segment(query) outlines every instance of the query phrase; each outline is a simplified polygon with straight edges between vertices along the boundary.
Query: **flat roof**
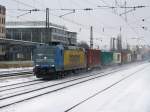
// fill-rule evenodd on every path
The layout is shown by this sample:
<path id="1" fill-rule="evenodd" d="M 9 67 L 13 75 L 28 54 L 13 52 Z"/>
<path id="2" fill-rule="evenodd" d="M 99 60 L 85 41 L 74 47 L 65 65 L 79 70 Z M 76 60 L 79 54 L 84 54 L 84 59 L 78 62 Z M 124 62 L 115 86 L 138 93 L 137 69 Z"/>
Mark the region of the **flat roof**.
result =
<path id="1" fill-rule="evenodd" d="M 46 28 L 46 25 L 45 27 L 46 23 L 45 21 L 9 21 L 7 22 L 6 23 L 6 28 Z M 72 33 L 77 34 L 77 32 L 70 31 L 65 27 L 67 26 L 58 25 L 53 23 L 49 23 L 49 27 L 52 28 L 54 28 L 66 31 L 69 33 Z"/>
<path id="2" fill-rule="evenodd" d="M 46 22 L 44 21 L 9 21 L 7 22 L 6 23 L 6 28 L 45 28 L 46 26 Z M 59 25 L 53 23 L 49 23 L 49 27 L 52 28 L 63 29 L 67 30 L 67 28 L 65 26 Z"/>

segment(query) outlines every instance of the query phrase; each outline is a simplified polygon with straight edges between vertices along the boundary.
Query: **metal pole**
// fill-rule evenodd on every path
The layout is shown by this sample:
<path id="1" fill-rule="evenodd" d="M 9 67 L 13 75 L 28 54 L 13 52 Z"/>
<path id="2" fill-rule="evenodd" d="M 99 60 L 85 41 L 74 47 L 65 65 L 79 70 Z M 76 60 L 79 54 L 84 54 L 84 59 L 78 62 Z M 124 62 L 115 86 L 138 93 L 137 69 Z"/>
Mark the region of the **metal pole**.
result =
<path id="1" fill-rule="evenodd" d="M 50 43 L 51 41 L 51 39 L 49 31 L 49 8 L 46 8 L 46 34 L 49 36 L 46 36 L 50 39 L 48 39 Z"/>
<path id="2" fill-rule="evenodd" d="M 22 39 L 22 31 L 21 33 L 21 41 Z"/>
<path id="3" fill-rule="evenodd" d="M 127 2 L 125 0 L 125 20 L 127 23 Z"/>
<path id="4" fill-rule="evenodd" d="M 31 43 L 32 41 L 33 35 L 31 31 Z"/>
<path id="5" fill-rule="evenodd" d="M 46 8 L 46 28 L 49 28 L 49 8 Z"/>
<path id="6" fill-rule="evenodd" d="M 41 43 L 43 43 L 43 35 L 41 31 Z"/>
<path id="7" fill-rule="evenodd" d="M 115 38 L 113 38 L 113 51 L 115 51 Z"/>
<path id="8" fill-rule="evenodd" d="M 90 48 L 93 49 L 93 27 L 91 25 L 90 30 Z"/>

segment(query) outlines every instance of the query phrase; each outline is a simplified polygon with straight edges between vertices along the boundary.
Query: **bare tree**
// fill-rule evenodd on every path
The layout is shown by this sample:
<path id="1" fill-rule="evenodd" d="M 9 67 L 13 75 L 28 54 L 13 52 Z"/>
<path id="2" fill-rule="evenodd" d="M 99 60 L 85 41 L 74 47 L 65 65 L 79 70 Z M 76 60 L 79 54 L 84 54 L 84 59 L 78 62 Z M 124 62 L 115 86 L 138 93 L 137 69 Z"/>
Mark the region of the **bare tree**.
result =
<path id="1" fill-rule="evenodd" d="M 84 41 L 82 41 L 78 43 L 78 46 L 86 49 L 89 49 L 89 45 Z"/>

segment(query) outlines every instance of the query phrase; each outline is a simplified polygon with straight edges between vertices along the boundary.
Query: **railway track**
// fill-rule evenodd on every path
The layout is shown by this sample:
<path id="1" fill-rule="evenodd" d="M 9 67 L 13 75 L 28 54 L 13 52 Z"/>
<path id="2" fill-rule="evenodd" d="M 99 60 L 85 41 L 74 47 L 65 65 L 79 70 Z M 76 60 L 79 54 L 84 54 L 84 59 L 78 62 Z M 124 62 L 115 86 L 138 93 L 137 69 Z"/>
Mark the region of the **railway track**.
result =
<path id="1" fill-rule="evenodd" d="M 41 84 L 35 87 L 36 86 L 31 86 L 30 90 L 29 88 L 26 88 L 26 90 L 23 86 L 18 88 L 23 88 L 20 90 L 18 90 L 17 87 L 14 89 L 11 88 L 11 89 L 3 90 L 1 93 L 0 98 L 1 102 L 0 103 L 0 108 L 2 108 L 18 103 L 31 99 L 44 95 L 58 91 L 72 86 L 86 82 L 98 78 L 109 75 L 110 74 L 118 72 L 122 70 L 128 69 L 126 68 L 128 67 L 124 67 L 122 68 L 121 68 L 109 71 L 105 73 L 98 73 L 92 74 L 85 76 L 80 77 L 65 81 L 59 82 L 59 83 L 57 82 L 52 84 L 49 82 L 43 82 L 45 83 L 41 85 Z M 17 89 L 16 90 L 16 91 L 13 90 Z M 14 91 L 12 92 L 11 90 L 12 90 Z"/>
<path id="2" fill-rule="evenodd" d="M 38 80 L 33 80 L 19 83 L 9 85 L 1 86 L 0 87 L 0 93 L 5 91 L 12 90 L 25 87 L 38 84 L 43 83 L 44 83 L 44 81 L 37 79 Z"/>
<path id="3" fill-rule="evenodd" d="M 12 78 L 21 77 L 25 77 L 32 76 L 34 74 L 30 71 L 26 72 L 13 73 L 1 74 L 0 75 L 0 80 L 8 79 Z"/>
<path id="4" fill-rule="evenodd" d="M 5 74 L 7 73 L 3 74 L 0 74 L 0 80 L 11 79 L 19 78 L 22 77 L 20 78 L 24 77 L 28 77 L 33 76 L 32 72 L 30 71 L 28 72 L 23 72 L 17 73 L 7 74 L 9 73 Z M 125 66 L 131 64 L 129 63 L 129 64 L 123 65 L 121 66 Z M 132 63 L 136 65 L 139 63 L 137 62 L 136 63 Z M 104 69 L 110 68 L 108 67 L 104 67 Z M 118 66 L 114 67 L 112 68 L 117 68 Z M 141 62 L 140 61 L 140 63 L 141 63 Z M 1 87 L 1 86 L 0 85 L 0 87 Z"/>
<path id="5" fill-rule="evenodd" d="M 33 85 L 37 83 L 37 81 L 41 81 L 39 82 L 43 81 L 41 79 L 37 79 L 35 80 L 31 80 L 17 83 L 10 84 L 6 85 L 0 86 L 0 91 L 4 91 L 13 89 L 22 87 L 27 86 L 29 85 L 30 87 L 30 83 L 33 83 Z M 74 74 L 75 79 L 77 76 L 77 78 L 81 76 L 81 75 L 85 75 L 82 77 L 85 77 L 86 76 L 84 72 L 79 74 Z M 116 69 L 118 67 L 114 67 L 110 69 L 109 68 L 105 68 L 104 70 L 108 70 L 108 71 Z M 97 72 L 99 73 L 103 73 L 103 70 L 99 71 Z M 85 73 L 88 75 L 89 73 L 90 72 Z M 68 78 L 72 78 L 70 77 L 68 76 Z M 45 79 L 44 81 L 46 81 Z M 94 70 L 94 72 L 95 72 L 95 71 Z M 58 80 L 57 79 L 57 81 L 58 81 Z"/>
<path id="6" fill-rule="evenodd" d="M 41 83 L 47 83 L 49 80 L 35 79 L 37 80 L 31 80 L 18 83 L 11 84 L 0 86 L 0 92 L 3 92 L 9 90 L 16 89 L 28 86 L 35 85 Z M 77 77 L 81 77 L 79 76 L 83 74 L 82 73 L 77 75 L 76 74 L 75 78 Z M 56 80 L 58 84 L 59 81 L 60 80 Z M 100 73 L 102 72 L 97 72 Z M 83 77 L 85 77 L 84 75 Z M 67 77 L 69 78 L 71 77 Z M 68 80 L 67 78 L 66 80 Z M 69 80 L 70 80 L 71 79 L 69 79 Z M 52 80 L 50 80 L 50 81 L 51 81 Z M 55 80 L 54 79 L 54 81 L 55 81 Z"/>
<path id="7" fill-rule="evenodd" d="M 46 80 L 42 81 L 41 79 L 35 79 L 37 80 L 32 80 L 18 83 L 12 84 L 1 86 L 0 87 L 0 92 L 1 92 L 14 89 L 20 88 L 28 86 L 37 84 L 41 83 L 45 83 Z M 84 74 L 81 73 L 77 75 L 76 76 L 75 78 L 79 78 L 77 77 L 83 78 L 85 77 L 94 75 L 94 74 L 90 75 L 92 74 L 88 75 L 86 75 L 82 76 L 80 76 Z M 103 73 L 105 73 L 103 71 L 99 71 L 95 74 Z M 111 70 L 115 70 L 116 68 L 117 67 L 113 67 Z M 106 69 L 104 70 L 109 70 L 110 71 L 110 69 Z M 69 76 L 68 78 L 70 78 Z"/>
<path id="8" fill-rule="evenodd" d="M 149 66 L 150 65 L 148 65 L 144 67 L 126 76 L 117 81 L 103 89 L 97 92 L 83 100 L 72 106 L 64 111 L 64 112 L 68 112 L 71 111 L 80 105 L 93 98 L 102 93 L 111 88 L 115 86 L 121 82 L 129 78 L 134 75 L 136 75 L 136 73 L 141 71 L 145 69 L 145 68 Z"/>

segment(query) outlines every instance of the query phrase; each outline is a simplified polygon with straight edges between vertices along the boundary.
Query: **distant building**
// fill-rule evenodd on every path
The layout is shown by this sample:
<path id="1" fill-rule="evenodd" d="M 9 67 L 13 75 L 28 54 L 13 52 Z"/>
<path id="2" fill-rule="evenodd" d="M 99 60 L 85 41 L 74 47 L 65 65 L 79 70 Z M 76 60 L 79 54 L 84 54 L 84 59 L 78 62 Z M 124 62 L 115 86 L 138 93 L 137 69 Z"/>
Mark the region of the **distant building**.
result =
<path id="1" fill-rule="evenodd" d="M 6 57 L 5 55 L 6 60 L 32 60 L 32 55 L 33 49 L 34 49 L 36 44 L 31 44 L 34 43 L 42 43 L 51 44 L 51 43 L 55 44 L 59 44 L 59 43 L 67 45 L 76 45 L 77 43 L 77 33 L 75 32 L 68 31 L 66 27 L 50 23 L 49 24 L 50 28 L 46 28 L 45 23 L 44 21 L 26 21 L 24 22 L 6 22 L 6 41 L 7 39 L 6 46 Z"/>
<path id="2" fill-rule="evenodd" d="M 6 37 L 5 26 L 5 20 L 6 12 L 6 8 L 5 7 L 0 5 L 0 38 L 5 38 Z M 0 41 L 0 60 L 2 60 L 5 54 L 5 48 L 4 41 Z"/>
<path id="3" fill-rule="evenodd" d="M 51 27 L 47 28 L 45 26 L 46 23 L 43 21 L 26 21 L 24 22 L 7 22 L 6 25 L 6 38 L 11 39 L 21 40 L 28 41 L 43 43 L 52 43 L 50 42 L 56 43 L 71 44 L 76 45 L 77 32 L 72 32 L 68 31 L 66 27 L 50 23 L 49 22 L 49 26 Z"/>

